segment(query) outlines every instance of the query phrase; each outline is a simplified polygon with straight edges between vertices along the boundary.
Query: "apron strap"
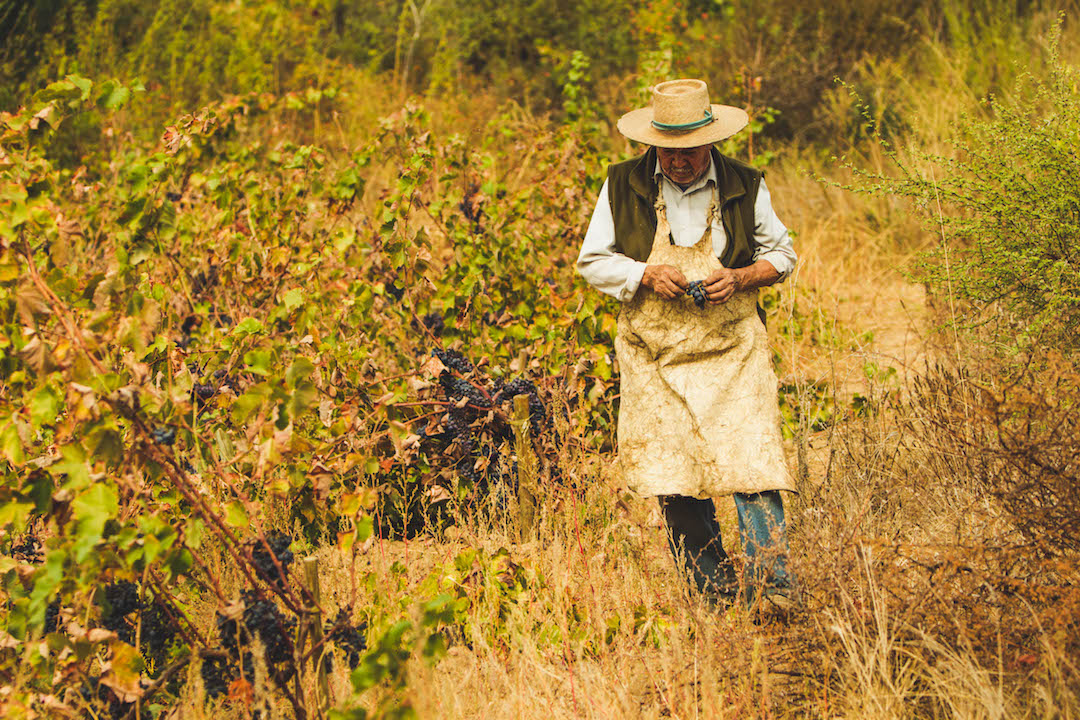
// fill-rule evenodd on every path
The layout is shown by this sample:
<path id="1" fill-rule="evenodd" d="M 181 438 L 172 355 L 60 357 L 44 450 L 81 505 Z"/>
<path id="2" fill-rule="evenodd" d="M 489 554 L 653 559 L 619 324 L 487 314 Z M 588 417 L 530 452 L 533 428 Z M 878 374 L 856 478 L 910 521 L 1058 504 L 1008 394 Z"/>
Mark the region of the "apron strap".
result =
<path id="1" fill-rule="evenodd" d="M 721 223 L 719 196 L 717 187 L 713 185 L 710 203 L 707 210 L 706 217 L 706 226 L 702 236 L 694 246 L 694 249 L 711 255 L 713 251 L 712 234 L 714 225 Z"/>
<path id="2" fill-rule="evenodd" d="M 666 245 L 674 243 L 666 212 L 666 203 L 663 192 L 662 181 L 658 180 L 657 195 L 654 207 L 656 212 L 657 222 L 653 242 L 653 249 Z"/>
<path id="3" fill-rule="evenodd" d="M 709 207 L 707 211 L 707 223 L 710 227 L 721 222 L 720 211 L 720 205 L 718 189 L 714 183 Z"/>

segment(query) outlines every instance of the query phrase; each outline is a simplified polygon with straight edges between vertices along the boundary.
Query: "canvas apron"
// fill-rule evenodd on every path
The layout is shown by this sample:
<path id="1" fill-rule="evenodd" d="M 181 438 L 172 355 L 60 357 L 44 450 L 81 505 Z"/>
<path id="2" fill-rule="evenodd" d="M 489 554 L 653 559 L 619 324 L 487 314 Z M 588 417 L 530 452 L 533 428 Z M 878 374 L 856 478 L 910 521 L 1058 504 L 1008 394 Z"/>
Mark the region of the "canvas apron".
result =
<path id="1" fill-rule="evenodd" d="M 642 287 L 620 312 L 615 346 L 620 369 L 621 396 L 618 426 L 618 463 L 627 487 L 643 495 L 685 495 L 699 498 L 771 490 L 794 490 L 782 448 L 776 378 L 772 368 L 766 332 L 756 312 L 757 290 L 735 292 L 726 302 L 699 309 L 689 296 L 669 301 Z M 657 197 L 657 226 L 648 265 L 669 264 L 679 269 L 689 281 L 702 280 L 723 266 L 713 253 L 712 226 L 720 220 L 715 188 L 705 233 L 692 248 L 672 245 L 662 191 Z"/>

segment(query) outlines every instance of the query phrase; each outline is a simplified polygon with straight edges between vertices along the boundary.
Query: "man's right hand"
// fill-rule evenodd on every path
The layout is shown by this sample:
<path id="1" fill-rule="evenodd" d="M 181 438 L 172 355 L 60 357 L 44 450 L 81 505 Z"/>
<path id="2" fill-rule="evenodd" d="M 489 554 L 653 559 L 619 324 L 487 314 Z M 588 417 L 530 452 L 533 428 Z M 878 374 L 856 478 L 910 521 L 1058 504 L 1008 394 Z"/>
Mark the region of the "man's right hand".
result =
<path id="1" fill-rule="evenodd" d="M 653 291 L 665 299 L 675 299 L 684 295 L 688 286 L 688 282 L 682 272 L 673 266 L 669 265 L 647 265 L 642 278 L 641 284 Z"/>

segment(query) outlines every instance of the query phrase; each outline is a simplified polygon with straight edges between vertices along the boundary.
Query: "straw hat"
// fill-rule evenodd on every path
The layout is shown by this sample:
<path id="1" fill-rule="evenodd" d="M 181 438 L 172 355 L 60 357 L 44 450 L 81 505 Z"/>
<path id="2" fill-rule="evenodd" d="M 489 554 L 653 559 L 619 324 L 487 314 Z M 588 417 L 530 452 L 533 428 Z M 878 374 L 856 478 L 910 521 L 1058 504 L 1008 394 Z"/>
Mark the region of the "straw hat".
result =
<path id="1" fill-rule="evenodd" d="M 734 135 L 747 125 L 749 117 L 745 111 L 735 107 L 709 103 L 707 83 L 694 79 L 678 79 L 657 84 L 653 89 L 652 106 L 632 111 L 622 116 L 617 125 L 619 132 L 632 140 L 656 147 L 673 148 L 688 148 L 711 144 Z"/>

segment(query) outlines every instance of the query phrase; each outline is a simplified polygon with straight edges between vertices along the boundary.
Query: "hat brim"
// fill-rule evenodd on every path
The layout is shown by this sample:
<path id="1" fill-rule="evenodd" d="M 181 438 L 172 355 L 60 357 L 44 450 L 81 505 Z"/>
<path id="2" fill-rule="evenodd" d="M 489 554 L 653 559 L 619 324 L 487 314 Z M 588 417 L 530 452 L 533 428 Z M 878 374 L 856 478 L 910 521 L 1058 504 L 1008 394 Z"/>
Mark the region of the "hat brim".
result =
<path id="1" fill-rule="evenodd" d="M 653 126 L 654 111 L 652 107 L 643 108 L 626 113 L 618 120 L 617 128 L 621 134 L 634 141 L 657 147 L 670 148 L 690 148 L 715 143 L 735 135 L 748 124 L 749 116 L 744 110 L 731 106 L 711 104 L 714 121 L 705 126 L 685 132 L 662 131 Z"/>

